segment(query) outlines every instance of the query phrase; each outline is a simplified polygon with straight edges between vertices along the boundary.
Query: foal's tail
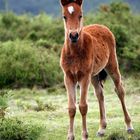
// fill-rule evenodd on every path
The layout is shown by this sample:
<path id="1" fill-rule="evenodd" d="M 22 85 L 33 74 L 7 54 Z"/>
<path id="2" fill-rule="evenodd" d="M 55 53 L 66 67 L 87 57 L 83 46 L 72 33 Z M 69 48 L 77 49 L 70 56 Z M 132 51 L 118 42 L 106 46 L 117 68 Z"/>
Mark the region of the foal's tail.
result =
<path id="1" fill-rule="evenodd" d="M 105 81 L 107 78 L 107 73 L 104 69 L 98 74 L 99 78 L 100 83 L 101 82 L 105 82 Z"/>

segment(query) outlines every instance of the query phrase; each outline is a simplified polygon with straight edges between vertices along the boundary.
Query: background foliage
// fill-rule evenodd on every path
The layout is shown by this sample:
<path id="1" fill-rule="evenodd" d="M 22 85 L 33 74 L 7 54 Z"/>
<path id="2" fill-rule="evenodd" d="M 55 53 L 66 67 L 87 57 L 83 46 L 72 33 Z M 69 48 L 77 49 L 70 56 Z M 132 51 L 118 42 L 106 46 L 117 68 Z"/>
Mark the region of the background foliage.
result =
<path id="1" fill-rule="evenodd" d="M 40 126 L 34 125 L 32 124 L 34 123 L 26 123 L 22 121 L 17 119 L 18 118 L 8 118 L 4 119 L 0 119 L 0 139 L 3 140 L 37 140 L 40 135 L 41 131 L 42 128 Z"/>
<path id="2" fill-rule="evenodd" d="M 63 85 L 63 75 L 59 65 L 60 53 L 64 40 L 64 34 L 63 21 L 60 17 L 55 18 L 44 13 L 33 16 L 31 14 L 17 15 L 9 11 L 8 6 L 5 5 L 6 12 L 1 12 L 0 15 L 0 140 L 43 140 L 47 139 L 54 140 L 56 139 L 61 140 L 66 139 L 68 125 L 67 108 L 67 99 Z M 127 105 L 132 117 L 135 130 L 136 130 L 134 135 L 128 135 L 123 129 L 123 117 L 119 100 L 114 95 L 113 85 L 110 80 L 105 83 L 106 102 L 108 121 L 109 123 L 106 135 L 103 139 L 110 140 L 115 140 L 122 139 L 126 140 L 130 139 L 135 140 L 139 140 L 140 136 L 140 127 L 139 123 L 140 113 L 139 103 L 140 83 L 139 77 L 140 65 L 140 15 L 132 12 L 127 4 L 119 2 L 120 3 L 112 3 L 109 5 L 102 5 L 97 12 L 92 12 L 85 15 L 84 20 L 85 25 L 96 23 L 103 24 L 109 27 L 116 37 L 117 51 L 120 66 L 123 73 L 128 75 L 123 80 L 125 84 Z M 98 131 L 99 119 L 99 112 L 97 99 L 93 95 L 93 89 L 89 88 L 89 111 L 87 120 L 89 133 L 89 139 L 98 139 L 95 132 L 92 131 Z M 76 121 L 76 139 L 81 139 L 81 115 L 77 110 Z M 16 6 L 18 6 L 20 12 L 20 5 L 17 4 L 18 2 L 24 6 L 28 5 L 27 9 L 31 6 L 28 2 L 16 1 Z M 99 0 L 89 1 L 98 4 Z M 55 0 L 52 0 L 51 3 L 59 3 Z M 79 94 L 77 94 L 77 102 L 79 102 Z M 134 5 L 137 0 L 133 0 Z M 0 0 L 0 9 L 1 5 L 2 0 Z M 106 0 L 103 2 L 107 2 L 111 0 Z M 34 3 L 35 0 L 29 1 Z M 33 11 L 33 14 L 35 9 L 33 7 Z M 10 0 L 11 2 L 15 0 Z"/>
<path id="3" fill-rule="evenodd" d="M 16 14 L 11 13 L 1 13 L 0 16 L 0 65 L 0 87 L 16 87 L 27 86 L 31 87 L 35 85 L 43 87 L 49 87 L 61 83 L 63 80 L 62 76 L 62 72 L 59 66 L 59 62 L 60 52 L 63 45 L 64 37 L 64 32 L 63 23 L 62 19 L 58 18 L 54 18 L 43 13 L 36 16 L 26 15 L 17 16 Z M 140 46 L 139 48 L 140 40 L 140 16 L 136 14 L 132 13 L 128 5 L 123 3 L 113 3 L 109 5 L 102 5 L 99 10 L 99 11 L 94 14 L 92 13 L 85 15 L 85 25 L 93 23 L 97 23 L 107 25 L 115 35 L 117 44 L 117 51 L 121 68 L 124 70 L 133 71 L 140 71 Z"/>

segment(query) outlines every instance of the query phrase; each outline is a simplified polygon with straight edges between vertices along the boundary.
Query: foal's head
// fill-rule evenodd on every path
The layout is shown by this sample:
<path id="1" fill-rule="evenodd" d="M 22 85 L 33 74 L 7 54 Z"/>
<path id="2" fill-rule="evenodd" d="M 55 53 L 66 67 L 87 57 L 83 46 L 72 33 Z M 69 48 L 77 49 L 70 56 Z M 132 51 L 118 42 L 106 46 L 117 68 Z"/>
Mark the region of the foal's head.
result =
<path id="1" fill-rule="evenodd" d="M 82 16 L 83 16 L 82 9 L 82 1 L 84 0 L 61 0 L 62 10 L 63 8 L 63 14 L 65 29 L 66 37 L 70 39 L 69 40 L 73 43 L 76 43 L 78 41 L 81 31 L 83 25 Z"/>

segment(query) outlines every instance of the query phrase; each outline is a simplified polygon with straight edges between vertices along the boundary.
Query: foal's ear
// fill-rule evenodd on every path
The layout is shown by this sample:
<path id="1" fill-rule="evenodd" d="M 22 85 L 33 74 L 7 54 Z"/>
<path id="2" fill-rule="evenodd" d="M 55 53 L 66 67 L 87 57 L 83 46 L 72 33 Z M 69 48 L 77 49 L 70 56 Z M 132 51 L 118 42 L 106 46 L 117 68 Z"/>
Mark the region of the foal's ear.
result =
<path id="1" fill-rule="evenodd" d="M 62 6 L 64 6 L 70 3 L 70 0 L 59 0 L 62 2 L 60 2 Z"/>
<path id="2" fill-rule="evenodd" d="M 82 5 L 83 1 L 84 0 L 61 0 L 61 5 L 64 6 L 69 4 L 70 3 L 74 2 L 78 4 L 80 7 Z"/>
<path id="3" fill-rule="evenodd" d="M 75 4 L 76 2 L 80 7 L 82 5 L 83 1 L 84 0 L 75 0 Z"/>

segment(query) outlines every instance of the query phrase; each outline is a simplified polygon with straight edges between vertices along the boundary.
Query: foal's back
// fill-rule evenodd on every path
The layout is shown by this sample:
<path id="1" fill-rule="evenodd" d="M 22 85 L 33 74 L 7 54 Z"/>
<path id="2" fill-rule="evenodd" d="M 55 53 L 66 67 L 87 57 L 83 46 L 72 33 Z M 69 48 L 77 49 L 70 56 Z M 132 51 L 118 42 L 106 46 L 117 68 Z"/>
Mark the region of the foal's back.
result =
<path id="1" fill-rule="evenodd" d="M 94 55 L 95 59 L 94 64 L 93 73 L 95 74 L 105 67 L 109 62 L 111 58 L 115 55 L 116 55 L 115 46 L 116 42 L 115 44 L 115 39 L 113 33 L 105 26 L 96 24 L 92 24 L 94 25 L 91 25 L 83 27 L 83 31 L 89 34 L 92 38 L 94 49 Z"/>
<path id="2" fill-rule="evenodd" d="M 112 47 L 115 47 L 115 39 L 113 34 L 110 30 L 110 29 L 103 25 L 95 24 L 87 26 L 86 25 L 83 29 L 83 31 L 88 33 L 97 41 L 98 45 L 102 45 L 103 46 L 108 45 L 109 49 L 112 49 Z"/>

